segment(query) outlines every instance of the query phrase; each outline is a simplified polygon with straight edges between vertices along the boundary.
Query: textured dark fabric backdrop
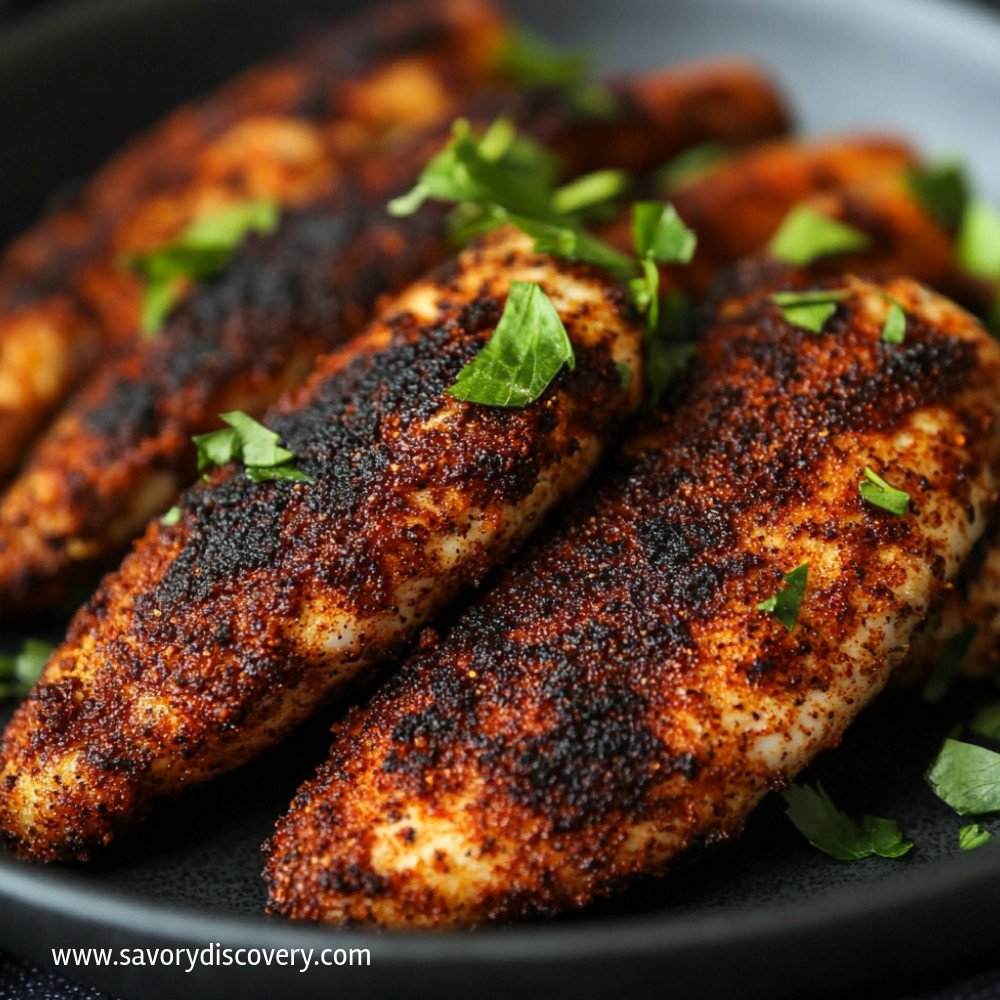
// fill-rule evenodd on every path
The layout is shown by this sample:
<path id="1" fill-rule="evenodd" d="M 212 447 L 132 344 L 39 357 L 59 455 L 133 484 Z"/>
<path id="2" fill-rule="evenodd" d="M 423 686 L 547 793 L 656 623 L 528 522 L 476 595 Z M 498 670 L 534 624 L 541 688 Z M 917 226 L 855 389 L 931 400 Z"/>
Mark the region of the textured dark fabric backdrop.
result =
<path id="1" fill-rule="evenodd" d="M 0 951 L 0 1000 L 119 1000 L 104 993 L 75 983 Z M 970 970 L 965 976 L 928 983 L 925 988 L 882 1000 L 1000 1000 L 1000 965 L 989 969 Z M 60 2 L 86 2 L 86 0 L 0 0 L 0 29 L 37 8 Z M 980 5 L 1000 11 L 1000 0 L 978 0 Z M 120 1000 L 143 1000 L 137 996 Z M 669 1000 L 669 990 L 665 989 L 665 1000 Z M 851 1000 L 864 1000 L 854 996 Z M 0 913 L 0 929 L 3 921 Z"/>

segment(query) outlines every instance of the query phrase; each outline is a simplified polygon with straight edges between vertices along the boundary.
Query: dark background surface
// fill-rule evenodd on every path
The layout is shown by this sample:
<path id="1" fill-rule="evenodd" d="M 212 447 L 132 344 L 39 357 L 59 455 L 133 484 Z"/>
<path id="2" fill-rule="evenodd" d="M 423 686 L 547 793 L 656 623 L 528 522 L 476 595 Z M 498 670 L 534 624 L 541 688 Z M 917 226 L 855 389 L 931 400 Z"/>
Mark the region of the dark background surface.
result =
<path id="1" fill-rule="evenodd" d="M 85 986 L 81 986 L 34 965 L 0 951 L 0 1000 L 109 1000 L 108 995 Z M 928 982 L 922 989 L 899 994 L 892 1000 L 944 1000 L 951 997 L 960 1000 L 1000 1000 L 1000 964 L 990 968 L 969 969 L 965 975 Z M 30 17 L 35 9 L 71 3 L 85 4 L 88 0 L 0 0 L 0 33 L 8 25 Z M 1000 0 L 979 0 L 979 5 L 994 9 L 1000 14 Z M 4 913 L 0 913 L 0 949 L 3 942 Z M 670 997 L 669 983 L 662 983 L 663 997 Z M 845 956 L 845 963 L 851 956 Z"/>

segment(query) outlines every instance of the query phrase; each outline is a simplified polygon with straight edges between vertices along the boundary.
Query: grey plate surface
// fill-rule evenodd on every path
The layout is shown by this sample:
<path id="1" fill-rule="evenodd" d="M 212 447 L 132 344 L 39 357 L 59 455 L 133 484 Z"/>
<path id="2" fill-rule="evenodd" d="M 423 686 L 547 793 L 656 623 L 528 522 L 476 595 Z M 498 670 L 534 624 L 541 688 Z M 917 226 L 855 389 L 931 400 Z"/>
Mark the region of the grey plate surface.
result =
<path id="1" fill-rule="evenodd" d="M 311 970 L 203 968 L 192 974 L 121 966 L 74 971 L 112 991 L 141 997 L 263 996 L 281 988 L 301 996 L 476 995 L 587 996 L 621 991 L 638 996 L 802 996 L 903 984 L 971 961 L 1000 959 L 1000 848 L 957 857 L 959 819 L 930 794 L 921 777 L 943 736 L 994 690 L 964 690 L 933 710 L 911 696 L 890 696 L 863 717 L 838 751 L 827 754 L 810 770 L 846 809 L 896 817 L 919 847 L 903 860 L 839 864 L 813 851 L 787 823 L 777 802 L 766 801 L 739 842 L 709 853 L 666 878 L 642 883 L 617 899 L 564 919 L 453 935 L 378 935 L 303 927 L 263 918 L 259 846 L 298 786 L 325 754 L 330 717 L 318 720 L 285 746 L 219 784 L 160 809 L 131 839 L 86 872 L 33 868 L 0 856 L 0 898 L 4 944 L 51 967 L 49 947 L 91 944 L 108 947 L 229 945 L 370 948 L 372 967 Z M 544 5 L 510 4 L 554 38 L 601 49 L 608 68 L 628 69 L 728 51 L 752 55 L 768 66 L 789 93 L 805 131 L 883 127 L 914 137 L 926 151 L 962 151 L 984 191 L 1000 201 L 1000 21 L 969 7 L 927 0 L 848 0 L 834 4 L 793 0 L 628 0 L 592 6 L 557 0 Z M 0 235 L 10 235 L 37 213 L 47 192 L 97 163 L 135 128 L 324 18 L 354 5 L 270 0 L 101 0 L 57 10 L 0 38 L 0 136 L 16 147 L 5 153 L 0 188 Z"/>

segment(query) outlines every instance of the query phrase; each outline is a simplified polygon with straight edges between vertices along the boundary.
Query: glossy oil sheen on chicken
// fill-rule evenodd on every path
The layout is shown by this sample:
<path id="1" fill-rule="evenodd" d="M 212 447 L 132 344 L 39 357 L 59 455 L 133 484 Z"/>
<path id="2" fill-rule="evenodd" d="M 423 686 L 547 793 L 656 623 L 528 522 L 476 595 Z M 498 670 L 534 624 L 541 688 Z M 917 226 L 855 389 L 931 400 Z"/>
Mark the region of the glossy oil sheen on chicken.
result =
<path id="1" fill-rule="evenodd" d="M 318 354 L 344 342 L 367 318 L 377 296 L 397 289 L 449 253 L 438 211 L 431 209 L 412 219 L 392 220 L 385 214 L 384 202 L 412 184 L 423 163 L 443 142 L 447 127 L 433 127 L 401 148 L 361 158 L 341 173 L 329 197 L 290 212 L 274 237 L 252 239 L 218 280 L 202 282 L 155 340 L 137 340 L 101 366 L 30 453 L 19 478 L 0 500 L 0 617 L 42 608 L 61 597 L 75 581 L 110 563 L 151 517 L 164 511 L 193 474 L 189 437 L 217 425 L 219 413 L 234 407 L 259 416 L 285 388 L 301 380 Z M 523 122 L 527 132 L 556 151 L 569 175 L 608 166 L 647 171 L 692 144 L 711 137 L 743 142 L 780 131 L 785 124 L 780 102 L 765 80 L 751 67 L 724 61 L 676 67 L 612 85 L 617 111 L 599 120 L 580 115 L 559 93 L 480 94 L 464 105 L 471 119 L 486 122 L 502 111 Z"/>
<path id="2" fill-rule="evenodd" d="M 437 119 L 451 115 L 471 90 L 499 79 L 495 64 L 504 26 L 495 10 L 481 0 L 450 0 L 385 6 L 370 11 L 284 60 L 260 67 L 202 101 L 183 108 L 116 156 L 82 191 L 75 204 L 51 214 L 8 249 L 0 266 L 0 482 L 18 465 L 25 445 L 60 400 L 113 348 L 137 334 L 141 293 L 139 280 L 120 264 L 124 254 L 147 251 L 175 237 L 192 219 L 235 201 L 263 197 L 287 206 L 297 206 L 334 188 L 346 163 L 392 145 Z"/>
<path id="3" fill-rule="evenodd" d="M 362 709 L 349 714 L 318 777 L 303 786 L 269 846 L 266 871 L 271 911 L 300 919 L 405 926 L 453 926 L 576 908 L 644 873 L 658 873 L 691 846 L 732 838 L 766 790 L 782 786 L 821 749 L 832 746 L 906 653 L 908 638 L 981 533 L 995 483 L 1000 349 L 968 314 L 906 279 L 872 285 L 849 277 L 838 282 L 848 293 L 820 335 L 789 325 L 764 291 L 720 300 L 703 334 L 691 377 L 672 407 L 633 435 L 627 456 L 437 641 L 432 640 Z M 807 562 L 809 581 L 792 631 L 756 606 L 782 588 L 784 575 Z M 858 484 L 867 465 L 912 497 L 908 513 L 898 516 L 862 501 Z M 908 313 L 904 344 L 882 342 L 889 295 Z"/>
<path id="4" fill-rule="evenodd" d="M 642 381 L 640 324 L 625 317 L 621 288 L 588 268 L 534 254 L 527 236 L 504 229 L 469 250 L 434 276 L 411 287 L 357 342 L 328 358 L 305 386 L 277 407 L 268 421 L 314 483 L 253 483 L 240 468 L 226 468 L 184 495 L 181 522 L 168 529 L 155 522 L 118 572 L 111 574 L 72 622 L 67 642 L 56 651 L 33 694 L 19 709 L 3 737 L 0 819 L 5 838 L 20 853 L 41 860 L 85 855 L 134 819 L 153 798 L 224 773 L 274 743 L 358 673 L 399 652 L 421 626 L 464 586 L 477 581 L 590 473 L 618 422 L 640 403 Z M 513 280 L 537 281 L 549 295 L 576 349 L 575 368 L 561 372 L 537 402 L 520 410 L 485 407 L 456 400 L 443 391 L 494 330 Z"/>

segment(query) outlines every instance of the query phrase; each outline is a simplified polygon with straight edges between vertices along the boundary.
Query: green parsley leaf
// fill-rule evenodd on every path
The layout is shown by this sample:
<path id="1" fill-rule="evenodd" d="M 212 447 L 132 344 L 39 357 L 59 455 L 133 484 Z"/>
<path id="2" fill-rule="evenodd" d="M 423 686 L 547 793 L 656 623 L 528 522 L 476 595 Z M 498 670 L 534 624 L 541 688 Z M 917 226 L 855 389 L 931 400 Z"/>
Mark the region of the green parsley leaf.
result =
<path id="1" fill-rule="evenodd" d="M 808 571 L 808 562 L 805 562 L 785 575 L 785 585 L 776 595 L 761 602 L 756 606 L 757 610 L 770 613 L 790 632 L 796 624 L 807 583 Z"/>
<path id="2" fill-rule="evenodd" d="M 256 482 L 273 481 L 292 481 L 309 483 L 313 482 L 312 477 L 291 465 L 279 465 L 274 467 L 246 466 L 247 477 Z"/>
<path id="3" fill-rule="evenodd" d="M 515 215 L 505 219 L 535 239 L 535 248 L 538 252 L 591 264 L 602 268 L 620 281 L 634 273 L 635 263 L 633 259 L 617 250 L 609 244 L 587 232 L 573 228 L 568 225 L 554 224 Z"/>
<path id="4" fill-rule="evenodd" d="M 906 492 L 895 488 L 891 486 L 867 465 L 864 470 L 865 479 L 859 482 L 859 491 L 862 498 L 868 503 L 897 515 L 904 515 L 908 509 L 911 496 Z"/>
<path id="5" fill-rule="evenodd" d="M 198 471 L 203 472 L 210 467 L 224 465 L 232 461 L 240 461 L 245 467 L 247 476 L 255 481 L 276 480 L 312 481 L 311 477 L 290 465 L 295 453 L 280 445 L 278 435 L 241 411 L 230 411 L 219 416 L 229 427 L 193 437 L 198 453 Z"/>
<path id="6" fill-rule="evenodd" d="M 913 843 L 904 841 L 896 821 L 865 815 L 859 824 L 836 808 L 821 785 L 817 784 L 815 788 L 805 785 L 793 785 L 783 793 L 789 819 L 811 844 L 835 859 L 848 861 L 862 859 L 874 855 L 889 858 L 900 857 L 912 849 Z"/>
<path id="7" fill-rule="evenodd" d="M 160 519 L 160 523 L 166 527 L 171 527 L 179 523 L 182 516 L 182 509 L 178 506 L 172 506 Z"/>
<path id="8" fill-rule="evenodd" d="M 628 188 L 629 176 L 625 171 L 614 169 L 605 169 L 581 176 L 557 189 L 553 194 L 551 200 L 552 208 L 561 215 L 569 215 L 593 208 L 616 198 Z"/>
<path id="9" fill-rule="evenodd" d="M 559 50 L 550 45 L 536 34 L 522 27 L 518 27 L 507 33 L 498 60 L 498 69 L 514 81 L 529 87 L 552 87 L 562 89 L 570 103 L 581 112 L 602 117 L 613 112 L 616 104 L 614 96 L 607 87 L 585 80 L 594 61 L 588 52 Z"/>
<path id="10" fill-rule="evenodd" d="M 509 31 L 506 36 L 498 60 L 499 70 L 520 83 L 529 86 L 565 86 L 580 82 L 591 70 L 593 58 L 590 53 L 577 50 L 559 50 L 530 30 L 519 26 Z"/>
<path id="11" fill-rule="evenodd" d="M 937 796 L 961 815 L 974 815 L 1000 811 L 1000 753 L 972 744 L 952 739 L 946 739 L 937 757 L 926 774 L 926 779 Z"/>
<path id="12" fill-rule="evenodd" d="M 962 165 L 956 161 L 948 160 L 912 168 L 907 175 L 907 184 L 912 195 L 928 213 L 947 229 L 957 228 L 971 196 L 971 187 Z"/>
<path id="13" fill-rule="evenodd" d="M 989 831 L 976 823 L 964 825 L 959 832 L 959 846 L 962 851 L 969 851 L 979 848 L 993 839 L 993 834 Z"/>
<path id="14" fill-rule="evenodd" d="M 40 676 L 54 649 L 52 645 L 43 641 L 29 638 L 25 640 L 21 650 L 15 654 L 0 654 L 0 699 L 13 698 L 21 699 L 27 696 Z"/>
<path id="15" fill-rule="evenodd" d="M 707 142 L 690 148 L 679 154 L 658 172 L 657 181 L 660 188 L 668 195 L 675 193 L 682 188 L 702 178 L 731 157 L 731 150 L 725 144 L 717 142 Z"/>
<path id="16" fill-rule="evenodd" d="M 451 140 L 425 166 L 415 187 L 409 192 L 388 202 L 388 211 L 397 217 L 413 214 L 427 198 L 480 205 L 496 205 L 512 213 L 520 213 L 535 218 L 554 220 L 559 218 L 551 207 L 554 166 L 551 157 L 529 139 L 518 135 L 508 119 L 498 119 L 482 136 L 476 137 L 466 119 L 457 119 L 453 125 Z"/>
<path id="17" fill-rule="evenodd" d="M 881 340 L 886 343 L 901 344 L 905 341 L 906 325 L 906 314 L 900 303 L 888 296 L 885 296 L 890 304 L 889 310 L 881 332 Z"/>
<path id="18" fill-rule="evenodd" d="M 684 223 L 671 203 L 655 202 L 637 202 L 633 207 L 633 239 L 642 272 L 640 276 L 630 279 L 629 286 L 633 303 L 640 312 L 646 314 L 648 330 L 656 330 L 659 324 L 659 274 L 657 263 L 688 263 L 696 250 L 696 236 Z"/>
<path id="19" fill-rule="evenodd" d="M 221 415 L 221 419 L 235 431 L 240 443 L 240 457 L 245 465 L 266 468 L 272 468 L 287 462 L 294 458 L 293 452 L 280 446 L 278 435 L 241 411 L 232 411 Z"/>
<path id="20" fill-rule="evenodd" d="M 659 324 L 659 307 L 660 303 L 659 284 L 659 271 L 657 263 L 648 256 L 639 261 L 643 275 L 629 280 L 629 291 L 632 302 L 638 311 L 646 316 L 648 331 L 655 331 Z"/>
<path id="21" fill-rule="evenodd" d="M 974 200 L 967 205 L 963 214 L 956 245 L 956 254 L 959 264 L 972 275 L 987 281 L 1000 281 L 1000 212 L 986 201 Z"/>
<path id="22" fill-rule="evenodd" d="M 537 251 L 589 263 L 607 270 L 620 281 L 635 275 L 636 261 L 579 227 L 575 216 L 564 214 L 557 206 L 579 210 L 595 206 L 598 195 L 611 196 L 624 181 L 614 170 L 590 175 L 556 191 L 552 188 L 554 169 L 542 150 L 517 136 L 509 122 L 501 118 L 480 139 L 474 136 L 465 120 L 455 122 L 451 142 L 427 164 L 415 189 L 389 203 L 389 211 L 399 216 L 412 213 L 429 197 L 458 203 L 448 221 L 449 235 L 458 243 L 509 222 L 534 238 Z"/>
<path id="23" fill-rule="evenodd" d="M 970 624 L 947 640 L 938 657 L 933 671 L 924 684 L 922 691 L 923 700 L 930 704 L 936 704 L 941 701 L 950 689 L 960 670 L 962 664 L 978 632 L 978 625 Z"/>
<path id="24" fill-rule="evenodd" d="M 551 301 L 537 283 L 516 281 L 511 283 L 509 295 L 500 321 L 487 344 L 459 373 L 455 382 L 447 391 L 453 397 L 470 402 L 499 407 L 523 407 L 539 398 L 564 365 L 572 369 L 576 363 L 572 346 L 563 324 Z"/>
<path id="25" fill-rule="evenodd" d="M 660 263 L 688 263 L 696 250 L 696 236 L 683 222 L 673 205 L 668 202 L 645 201 L 636 203 L 633 207 L 633 236 L 637 254 L 641 258 L 654 260 Z"/>
<path id="26" fill-rule="evenodd" d="M 780 307 L 784 318 L 788 323 L 818 334 L 822 332 L 827 321 L 833 316 L 840 301 L 847 297 L 848 292 L 841 290 L 817 290 L 801 292 L 780 292 L 772 295 L 771 300 Z"/>
<path id="27" fill-rule="evenodd" d="M 871 242 L 868 236 L 855 228 L 832 218 L 808 205 L 800 205 L 791 211 L 769 243 L 769 250 L 772 256 L 783 262 L 796 267 L 806 266 L 824 257 L 849 253 L 866 249 Z"/>
<path id="28" fill-rule="evenodd" d="M 981 707 L 970 723 L 970 730 L 974 733 L 988 739 L 1000 741 L 1000 702 Z"/>
<path id="29" fill-rule="evenodd" d="M 144 279 L 141 325 L 144 333 L 151 336 L 160 330 L 179 293 L 181 279 L 194 279 L 211 276 L 222 269 L 236 248 L 250 232 L 273 232 L 279 222 L 279 209 L 276 203 L 263 200 L 248 200 L 223 207 L 194 219 L 176 239 L 150 252 L 126 256 L 124 264 Z"/>

